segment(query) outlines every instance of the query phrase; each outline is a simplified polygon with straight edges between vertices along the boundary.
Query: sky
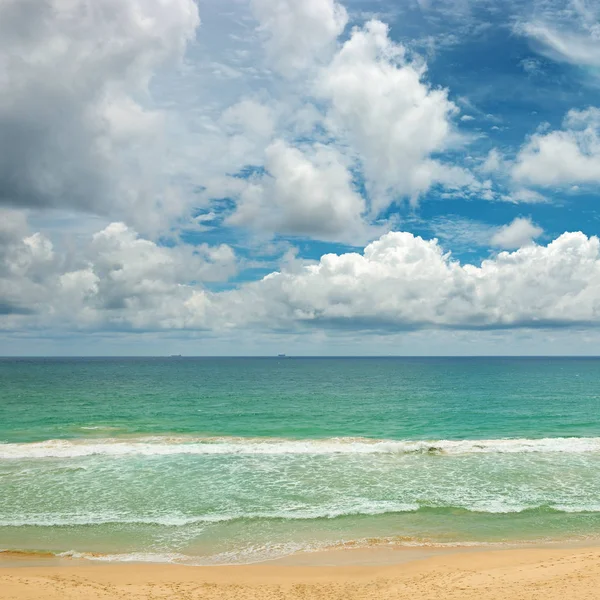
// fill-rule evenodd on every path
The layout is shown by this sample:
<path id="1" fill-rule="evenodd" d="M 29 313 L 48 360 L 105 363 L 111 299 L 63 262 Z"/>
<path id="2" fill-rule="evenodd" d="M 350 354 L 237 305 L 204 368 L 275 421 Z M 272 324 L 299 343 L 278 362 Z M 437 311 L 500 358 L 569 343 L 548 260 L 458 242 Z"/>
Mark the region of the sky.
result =
<path id="1" fill-rule="evenodd" d="M 488 355 L 600 355 L 600 211 L 600 3 L 589 0 L 59 0 L 0 0 L 0 355 Z"/>

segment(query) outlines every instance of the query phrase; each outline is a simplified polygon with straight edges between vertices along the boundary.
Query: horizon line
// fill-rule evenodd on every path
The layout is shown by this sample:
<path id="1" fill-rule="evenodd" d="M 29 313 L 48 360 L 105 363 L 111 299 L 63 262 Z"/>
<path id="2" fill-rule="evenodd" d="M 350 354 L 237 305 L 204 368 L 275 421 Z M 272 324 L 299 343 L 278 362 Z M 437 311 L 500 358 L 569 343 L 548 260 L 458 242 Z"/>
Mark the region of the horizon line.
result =
<path id="1" fill-rule="evenodd" d="M 422 359 L 427 358 L 435 359 L 440 358 L 600 358 L 600 354 L 527 354 L 523 355 L 509 354 L 489 354 L 467 355 L 458 354 L 454 355 L 449 354 L 439 355 L 405 355 L 401 354 L 395 355 L 391 354 L 381 355 L 291 355 L 286 354 L 282 355 L 273 354 L 255 355 L 168 355 L 164 354 L 150 355 L 58 355 L 0 355 L 0 359 L 40 359 L 63 358 L 77 359 L 94 358 L 98 359 L 103 358 L 187 359 L 238 359 L 242 358 L 281 359 L 307 359 L 316 358 L 329 359 L 356 358 L 373 359 L 396 358 Z"/>

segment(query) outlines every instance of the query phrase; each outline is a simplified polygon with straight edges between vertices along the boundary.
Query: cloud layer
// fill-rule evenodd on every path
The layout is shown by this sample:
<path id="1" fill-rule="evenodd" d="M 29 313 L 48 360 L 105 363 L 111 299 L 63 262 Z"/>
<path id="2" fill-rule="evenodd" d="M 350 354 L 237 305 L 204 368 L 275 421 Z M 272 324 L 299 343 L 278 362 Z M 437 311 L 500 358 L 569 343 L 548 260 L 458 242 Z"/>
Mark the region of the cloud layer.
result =
<path id="1" fill-rule="evenodd" d="M 123 224 L 115 223 L 94 235 L 90 243 L 77 256 L 57 252 L 44 236 L 28 231 L 17 215 L 4 214 L 5 227 L 0 238 L 3 268 L 0 281 L 3 300 L 0 322 L 5 329 L 25 326 L 148 330 L 197 329 L 224 331 L 234 328 L 289 331 L 310 328 L 357 330 L 401 330 L 428 327 L 470 329 L 553 326 L 569 324 L 600 324 L 600 240 L 577 233 L 565 233 L 544 247 L 530 243 L 514 252 L 502 252 L 479 266 L 459 263 L 434 240 L 429 241 L 405 232 L 389 232 L 366 246 L 362 253 L 326 254 L 317 262 L 307 264 L 292 260 L 285 268 L 230 291 L 210 292 L 206 282 L 229 278 L 237 268 L 236 254 L 227 246 L 193 248 L 188 246 L 164 247 L 143 239 Z M 526 222 L 515 222 L 499 233 L 514 245 Z M 529 239 L 538 233 L 527 229 Z"/>
<path id="2" fill-rule="evenodd" d="M 552 0 L 536 4 L 536 10 L 512 15 L 486 1 L 477 9 L 450 1 L 404 5 L 379 3 L 378 15 L 358 4 L 324 0 L 230 0 L 202 5 L 203 29 L 195 0 L 0 0 L 0 326 L 5 332 L 204 331 L 233 336 L 233 332 L 393 332 L 432 328 L 457 331 L 597 325 L 600 321 L 600 246 L 589 224 L 595 209 L 590 203 L 578 222 L 567 222 L 578 199 L 595 194 L 600 186 L 600 110 L 583 90 L 583 66 L 596 82 L 598 27 L 596 10 L 574 0 L 564 9 Z M 485 32 L 498 23 L 495 36 L 520 34 L 514 56 L 501 57 Z M 557 109 L 539 114 L 550 102 L 532 93 L 532 81 L 548 86 L 555 81 Z M 460 48 L 462 34 L 496 52 L 488 63 L 475 44 L 442 58 L 446 48 Z M 473 70 L 467 94 L 460 75 L 444 73 L 459 64 Z M 489 85 L 489 64 L 502 75 L 498 90 Z M 80 224 L 76 233 L 51 227 L 61 221 Z M 568 90 L 566 70 L 577 71 L 577 90 Z M 532 216 L 523 217 L 514 203 L 528 203 Z M 504 14 L 506 21 L 482 22 L 493 14 Z M 506 91 L 519 76 L 524 88 Z M 414 33 L 425 24 L 434 37 Z M 501 113 L 509 103 L 522 111 Z M 557 217 L 558 205 L 574 203 Z"/>

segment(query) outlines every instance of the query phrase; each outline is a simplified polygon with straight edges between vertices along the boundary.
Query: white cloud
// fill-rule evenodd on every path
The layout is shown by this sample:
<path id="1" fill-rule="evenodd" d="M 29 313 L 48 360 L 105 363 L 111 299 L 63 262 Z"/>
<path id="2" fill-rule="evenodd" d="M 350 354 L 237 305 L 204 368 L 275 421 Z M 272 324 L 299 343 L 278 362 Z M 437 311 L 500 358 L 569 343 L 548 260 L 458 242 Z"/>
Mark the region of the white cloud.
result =
<path id="1" fill-rule="evenodd" d="M 238 272 L 238 261 L 232 248 L 224 244 L 212 247 L 207 245 L 167 247 L 143 238 L 122 223 L 112 223 L 79 247 L 66 249 L 59 254 L 49 239 L 39 233 L 30 233 L 22 214 L 12 211 L 2 211 L 0 223 L 8 223 L 10 227 L 0 229 L 0 314 L 4 315 L 4 328 L 20 325 L 26 314 L 28 326 L 52 324 L 59 327 L 152 327 L 184 326 L 175 320 L 185 302 L 194 294 L 196 305 L 204 295 L 202 283 L 227 280 Z"/>
<path id="2" fill-rule="evenodd" d="M 492 148 L 489 152 L 484 161 L 479 167 L 479 171 L 485 174 L 489 174 L 497 172 L 504 170 L 505 164 L 504 158 L 496 148 Z"/>
<path id="3" fill-rule="evenodd" d="M 520 30 L 531 39 L 536 49 L 549 58 L 578 65 L 600 66 L 600 29 L 597 24 L 577 30 L 570 30 L 549 25 L 545 23 L 533 22 L 522 25 Z"/>
<path id="4" fill-rule="evenodd" d="M 252 0 L 251 4 L 254 13 L 260 24 L 259 30 L 265 35 L 265 46 L 271 62 L 278 70 L 287 76 L 294 77 L 298 75 L 298 71 L 322 62 L 328 59 L 335 47 L 335 42 L 344 29 L 348 20 L 347 12 L 343 6 L 334 0 Z"/>
<path id="5" fill-rule="evenodd" d="M 419 59 L 409 59 L 405 47 L 390 40 L 386 24 L 372 20 L 362 28 L 355 28 L 343 44 L 339 38 L 347 17 L 339 4 L 328 1 L 255 0 L 252 5 L 260 25 L 267 51 L 293 74 L 292 80 L 280 80 L 259 93 L 247 95 L 216 118 L 204 120 L 202 132 L 188 158 L 197 168 L 197 178 L 203 189 L 197 197 L 207 209 L 212 199 L 232 198 L 236 206 L 224 223 L 263 233 L 293 235 L 324 240 L 359 243 L 381 231 L 371 226 L 394 201 L 409 199 L 414 202 L 435 183 L 454 193 L 490 194 L 470 171 L 432 157 L 461 141 L 451 121 L 460 111 L 448 98 L 447 90 L 430 88 L 425 79 L 426 65 Z M 352 179 L 365 183 L 366 192 L 356 190 Z"/>
<path id="6" fill-rule="evenodd" d="M 547 246 L 530 245 L 512 253 L 504 252 L 478 266 L 459 264 L 443 251 L 435 240 L 427 241 L 407 233 L 389 233 L 367 246 L 362 254 L 324 255 L 318 264 L 307 266 L 299 273 L 280 272 L 238 291 L 239 298 L 252 298 L 246 318 L 278 325 L 301 322 L 306 325 L 352 329 L 381 329 L 435 327 L 495 328 L 548 326 L 582 322 L 600 324 L 600 243 L 597 237 L 588 238 L 580 233 L 565 233 Z"/>
<path id="7" fill-rule="evenodd" d="M 267 139 L 273 135 L 275 124 L 275 115 L 273 110 L 268 106 L 252 99 L 246 98 L 236 104 L 229 107 L 223 112 L 220 121 L 229 135 L 245 135 Z"/>
<path id="8" fill-rule="evenodd" d="M 152 109 L 148 91 L 148 83 L 158 68 L 181 57 L 199 22 L 194 0 L 101 0 L 91 3 L 84 0 L 60 1 L 7 0 L 0 3 L 0 162 L 0 202 L 16 206 L 57 207 L 153 220 L 172 210 L 165 203 L 165 183 L 155 171 L 162 158 L 163 113 Z"/>
<path id="9" fill-rule="evenodd" d="M 339 240 L 355 242 L 365 239 L 367 229 L 361 218 L 366 208 L 364 200 L 353 188 L 352 177 L 345 163 L 344 157 L 333 148 L 317 144 L 301 149 L 289 145 L 281 140 L 276 140 L 266 149 L 265 157 L 266 174 L 249 180 L 239 199 L 236 210 L 227 222 L 234 225 L 251 225 L 259 229 L 297 235 L 308 235 L 322 239 Z"/>
<path id="10" fill-rule="evenodd" d="M 533 58 L 527 58 L 520 61 L 519 64 L 528 75 L 533 76 L 541 75 L 543 73 L 543 69 L 540 60 Z"/>
<path id="11" fill-rule="evenodd" d="M 495 231 L 494 226 L 472 219 L 467 219 L 454 215 L 446 217 L 435 217 L 424 223 L 441 242 L 442 246 L 450 246 L 456 251 L 467 252 L 482 248 L 488 248 L 490 244 L 490 240 Z"/>
<path id="12" fill-rule="evenodd" d="M 553 0 L 546 0 L 538 5 L 538 10 L 534 12 L 535 17 L 524 21 L 516 21 L 515 30 L 529 39 L 533 49 L 549 59 L 580 66 L 595 67 L 600 66 L 600 6 L 596 1 L 580 0 L 569 0 L 569 2 L 557 2 Z M 534 61 L 524 62 L 524 69 L 531 65 L 534 72 L 540 73 Z"/>
<path id="13" fill-rule="evenodd" d="M 229 246 L 223 245 L 214 248 L 204 245 L 199 247 L 179 246 L 174 248 L 159 246 L 153 242 L 142 238 L 122 223 L 114 223 L 95 235 L 86 253 L 88 263 L 82 280 L 85 286 L 94 279 L 94 287 L 86 304 L 94 308 L 97 319 L 100 312 L 113 323 L 126 323 L 138 327 L 152 326 L 157 315 L 161 315 L 162 327 L 181 327 L 180 315 L 182 303 L 189 299 L 189 291 L 194 288 L 199 299 L 205 295 L 199 282 L 226 280 L 237 273 L 237 264 L 235 254 Z"/>
<path id="14" fill-rule="evenodd" d="M 491 237 L 491 245 L 505 249 L 517 249 L 530 244 L 543 233 L 543 229 L 535 224 L 528 218 L 519 217 L 514 219 L 511 223 L 502 227 Z"/>
<path id="15" fill-rule="evenodd" d="M 436 182 L 446 182 L 451 186 L 468 184 L 472 179 L 457 168 L 451 170 L 432 158 L 431 154 L 447 148 L 453 141 L 451 118 L 458 113 L 457 107 L 448 99 L 446 89 L 431 89 L 423 80 L 425 69 L 424 63 L 409 60 L 404 46 L 391 42 L 386 24 L 375 20 L 367 23 L 364 27 L 355 29 L 328 66 L 323 69 L 317 84 L 317 94 L 330 103 L 328 122 L 332 132 L 355 152 L 362 166 L 375 214 L 399 197 L 416 198 Z"/>
<path id="16" fill-rule="evenodd" d="M 5 330 L 17 327 L 84 328 L 91 330 L 150 330 L 181 329 L 286 331 L 312 329 L 376 330 L 389 331 L 425 328 L 483 329 L 561 326 L 567 324 L 600 324 L 600 240 L 580 233 L 565 233 L 546 246 L 528 244 L 513 252 L 503 252 L 477 265 L 456 262 L 435 240 L 426 240 L 404 232 L 387 233 L 365 247 L 363 253 L 326 254 L 317 262 L 296 261 L 289 256 L 281 270 L 231 291 L 209 292 L 202 282 L 236 272 L 235 256 L 229 247 L 195 249 L 188 247 L 166 248 L 144 239 L 122 224 L 113 224 L 96 234 L 91 243 L 72 256 L 60 256 L 45 237 L 30 233 L 17 223 L 10 235 L 2 235 L 3 270 L 0 276 L 0 324 Z M 531 239 L 539 233 L 531 228 L 527 231 Z M 515 225 L 503 231 L 513 229 L 512 242 L 516 243 Z"/>
<path id="17" fill-rule="evenodd" d="M 515 203 L 544 203 L 548 201 L 548 199 L 537 191 L 526 188 L 518 188 L 511 191 L 509 194 L 502 196 L 502 200 Z"/>
<path id="18" fill-rule="evenodd" d="M 523 186 L 523 182 L 515 181 L 511 181 L 511 171 L 514 167 L 514 163 L 508 159 L 496 148 L 492 148 L 482 162 L 476 169 L 479 174 L 493 178 L 486 180 L 482 185 L 483 188 L 487 183 L 488 191 L 487 195 L 480 194 L 482 199 L 493 200 L 497 200 L 514 203 L 540 203 L 547 202 L 547 198 L 537 191 Z M 505 186 L 503 192 L 492 192 L 493 185 L 492 180 L 497 184 L 502 182 Z"/>
<path id="19" fill-rule="evenodd" d="M 533 134 L 519 152 L 512 170 L 512 176 L 517 181 L 541 186 L 564 185 L 583 183 L 600 183 L 600 109 L 593 107 L 583 110 L 570 110 L 563 121 L 563 129 Z"/>
<path id="20" fill-rule="evenodd" d="M 528 186 L 600 183 L 600 109 L 570 111 L 561 130 L 536 132 L 521 149 L 513 165 L 496 149 L 472 172 L 439 156 L 467 142 L 456 131 L 455 123 L 472 121 L 472 114 L 461 116 L 448 91 L 429 84 L 425 63 L 390 37 L 388 26 L 375 19 L 344 34 L 349 15 L 335 0 L 250 0 L 260 31 L 246 15 L 239 18 L 239 31 L 252 38 L 247 47 L 240 38 L 235 50 L 250 57 L 235 61 L 232 53 L 204 61 L 204 70 L 223 83 L 210 102 L 205 78 L 173 78 L 173 88 L 188 86 L 185 110 L 177 105 L 177 91 L 166 90 L 159 110 L 148 85 L 162 66 L 177 64 L 199 23 L 194 0 L 43 0 L 0 1 L 0 152 L 0 202 L 35 209 L 39 224 L 47 213 L 39 208 L 61 208 L 104 215 L 93 237 L 87 230 L 67 244 L 56 232 L 30 230 L 22 213 L 3 210 L 0 216 L 0 327 L 13 328 L 159 329 L 304 331 L 310 327 L 326 329 L 496 328 L 600 322 L 600 254 L 597 240 L 578 233 L 565 234 L 546 247 L 531 243 L 544 232 L 528 219 L 519 218 L 496 232 L 480 222 L 441 223 L 440 237 L 467 246 L 489 244 L 517 252 L 502 252 L 479 265 L 460 264 L 436 242 L 400 232 L 385 234 L 372 224 L 395 200 L 416 199 L 438 184 L 440 196 L 536 202 L 544 198 Z M 177 239 L 166 216 L 184 216 L 191 203 L 207 212 L 194 220 L 197 235 L 225 216 L 218 199 L 235 202 L 224 223 L 270 236 L 280 234 L 360 245 L 381 235 L 362 252 L 325 255 L 315 262 L 288 256 L 277 273 L 229 291 L 211 292 L 210 283 L 234 278 L 240 266 L 234 251 L 227 244 L 167 247 L 138 234 L 156 225 Z M 181 174 L 202 190 L 184 200 L 169 175 Z M 258 39 L 263 42 L 268 62 L 283 78 L 248 63 L 255 59 Z M 272 252 L 271 263 L 252 262 L 252 266 L 272 269 L 280 250 Z M 188 121 L 183 122 L 166 108 L 170 100 Z M 513 177 L 503 197 L 496 186 Z M 485 114 L 466 103 L 468 113 Z"/>

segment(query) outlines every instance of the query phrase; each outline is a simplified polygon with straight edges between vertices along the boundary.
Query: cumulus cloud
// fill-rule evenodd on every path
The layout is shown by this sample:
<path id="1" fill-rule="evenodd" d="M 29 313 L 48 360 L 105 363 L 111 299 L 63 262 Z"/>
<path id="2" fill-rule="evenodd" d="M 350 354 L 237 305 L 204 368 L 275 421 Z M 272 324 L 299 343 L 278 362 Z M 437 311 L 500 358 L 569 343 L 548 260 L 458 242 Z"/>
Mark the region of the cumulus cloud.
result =
<path id="1" fill-rule="evenodd" d="M 1 234 L 4 267 L 0 277 L 0 325 L 5 329 L 18 326 L 73 327 L 92 329 L 178 329 L 291 331 L 309 328 L 389 331 L 426 328 L 482 329 L 561 326 L 568 324 L 600 325 L 600 240 L 580 233 L 565 233 L 546 246 L 527 244 L 513 252 L 502 252 L 478 265 L 458 263 L 435 239 L 426 240 L 405 232 L 392 232 L 367 245 L 361 253 L 326 254 L 314 262 L 288 260 L 284 268 L 257 281 L 239 285 L 237 289 L 211 293 L 205 281 L 235 271 L 235 256 L 229 247 L 195 249 L 162 247 L 140 237 L 124 225 L 116 223 L 97 233 L 91 243 L 77 256 L 79 262 L 62 258 L 45 237 L 14 227 L 9 235 Z M 516 244 L 513 223 L 512 241 Z"/>
<path id="2" fill-rule="evenodd" d="M 544 186 L 586 183 L 600 183 L 600 109 L 593 107 L 582 110 L 570 110 L 564 120 L 562 129 L 546 132 L 539 132 L 531 136 L 519 152 L 512 170 L 512 177 L 520 182 Z"/>
<path id="3" fill-rule="evenodd" d="M 505 249 L 517 249 L 530 244 L 543 233 L 543 229 L 532 222 L 530 218 L 519 217 L 514 219 L 511 223 L 500 228 L 491 238 L 491 245 Z"/>
<path id="4" fill-rule="evenodd" d="M 171 209 L 165 205 L 165 182 L 157 177 L 155 165 L 160 164 L 164 114 L 150 107 L 148 85 L 155 71 L 164 64 L 179 60 L 199 21 L 196 4 L 191 0 L 174 0 L 168 3 L 158 0 L 100 0 L 96 2 L 51 0 L 6 0 L 0 3 L 0 188 L 0 202 L 6 205 L 41 208 L 63 208 L 88 211 L 100 214 L 146 218 L 157 217 Z"/>
<path id="5" fill-rule="evenodd" d="M 341 34 L 348 18 L 343 8 L 334 1 L 253 0 L 252 6 L 267 53 L 288 76 L 263 94 L 246 97 L 223 112 L 202 137 L 195 158 L 202 174 L 202 200 L 207 203 L 212 199 L 231 198 L 236 205 L 224 223 L 275 234 L 295 235 L 322 240 L 360 243 L 380 231 L 374 226 L 393 202 L 408 199 L 414 202 L 435 184 L 454 192 L 468 188 L 470 193 L 490 194 L 487 187 L 465 168 L 440 161 L 438 154 L 462 142 L 453 122 L 459 111 L 444 89 L 434 89 L 426 82 L 426 65 L 420 58 L 410 56 L 405 47 L 390 40 L 388 27 L 376 19 L 354 29 L 343 43 Z"/>
<path id="6" fill-rule="evenodd" d="M 264 36 L 266 49 L 271 63 L 282 73 L 290 77 L 297 77 L 298 71 L 323 62 L 331 55 L 338 37 L 343 31 L 348 21 L 348 16 L 344 6 L 333 0 L 252 0 L 251 5 L 254 13 L 260 24 L 259 30 Z"/>
<path id="7" fill-rule="evenodd" d="M 204 293 L 200 284 L 210 281 L 224 281 L 237 273 L 237 262 L 233 250 L 227 245 L 193 247 L 189 246 L 165 247 L 140 237 L 123 223 L 114 223 L 95 235 L 87 251 L 87 268 L 74 275 L 85 287 L 93 280 L 93 288 L 84 290 L 89 296 L 86 305 L 93 308 L 97 318 L 101 313 L 114 324 L 125 323 L 136 327 L 154 326 L 155 315 L 160 315 L 164 327 L 182 327 L 179 319 L 182 304 L 189 299 L 189 290 L 194 289 L 197 297 L 202 297 Z M 79 273 L 83 273 L 85 277 L 80 278 Z"/>
<path id="8" fill-rule="evenodd" d="M 362 28 L 355 28 L 327 67 L 322 70 L 317 83 L 317 94 L 329 103 L 328 122 L 330 130 L 354 150 L 362 167 L 375 212 L 380 211 L 399 197 L 417 197 L 435 183 L 440 182 L 455 187 L 472 183 L 472 177 L 458 168 L 450 169 L 430 156 L 445 149 L 453 142 L 452 117 L 458 113 L 457 107 L 450 101 L 446 89 L 431 89 L 424 80 L 425 64 L 408 58 L 406 49 L 389 38 L 387 25 L 374 19 Z"/>
<path id="9" fill-rule="evenodd" d="M 364 239 L 367 229 L 362 220 L 362 216 L 366 208 L 364 200 L 353 188 L 352 177 L 347 167 L 345 158 L 333 148 L 318 144 L 300 150 L 278 139 L 266 149 L 265 174 L 250 180 L 241 195 L 236 210 L 227 222 L 234 225 L 249 225 L 269 231 L 275 231 L 295 235 L 308 235 L 325 239 L 352 241 Z"/>
<path id="10" fill-rule="evenodd" d="M 47 298 L 46 289 L 50 274 L 56 267 L 56 259 L 51 241 L 39 233 L 30 233 L 25 216 L 19 211 L 0 209 L 0 315 L 25 314 L 34 313 Z"/>
<path id="11" fill-rule="evenodd" d="M 588 238 L 580 233 L 565 233 L 547 246 L 527 246 L 512 253 L 504 252 L 478 266 L 458 263 L 433 240 L 427 241 L 407 233 L 387 233 L 367 246 L 362 254 L 324 255 L 317 264 L 307 266 L 299 273 L 284 272 L 273 274 L 237 293 L 253 299 L 251 312 L 258 322 L 268 317 L 277 324 L 294 322 L 312 326 L 363 329 L 405 329 L 427 327 L 488 328 L 550 326 L 568 323 L 600 323 L 600 243 L 597 237 Z"/>
<path id="12" fill-rule="evenodd" d="M 193 294 L 197 305 L 204 294 L 203 286 L 206 282 L 227 280 L 238 272 L 238 260 L 232 248 L 224 244 L 217 246 L 162 246 L 143 238 L 123 223 L 113 223 L 95 234 L 79 248 L 58 251 L 47 237 L 39 233 L 31 233 L 21 214 L 14 211 L 2 211 L 0 222 L 5 224 L 0 230 L 0 255 L 2 267 L 0 271 L 0 314 L 4 315 L 4 326 L 9 328 L 22 322 L 23 315 L 31 315 L 28 324 L 34 326 L 52 323 L 56 326 L 154 328 L 162 321 L 163 326 L 184 326 L 177 319 L 184 304 Z"/>
<path id="13" fill-rule="evenodd" d="M 200 21 L 194 0 L 42 0 L 0 0 L 0 202 L 4 207 L 69 209 L 103 215 L 104 228 L 67 246 L 56 234 L 31 231 L 22 210 L 0 209 L 0 327 L 7 329 L 167 330 L 304 331 L 311 328 L 391 331 L 434 327 L 460 329 L 556 326 L 568 323 L 600 324 L 600 252 L 598 238 L 567 232 L 546 246 L 534 244 L 544 230 L 523 217 L 494 232 L 482 223 L 473 233 L 473 222 L 459 224 L 444 237 L 480 247 L 490 242 L 503 251 L 480 264 L 460 264 L 437 242 L 375 226 L 393 203 L 407 198 L 413 202 L 437 185 L 440 198 L 458 196 L 533 202 L 544 198 L 527 187 L 600 182 L 599 108 L 569 112 L 560 131 L 540 130 L 525 142 L 513 164 L 495 149 L 481 163 L 469 156 L 472 172 L 441 155 L 467 142 L 456 132 L 461 114 L 446 90 L 430 85 L 425 62 L 391 39 L 387 25 L 374 19 L 347 32 L 348 14 L 335 0 L 251 0 L 250 5 L 258 24 L 258 34 L 271 70 L 218 67 L 236 78 L 236 92 L 203 107 L 195 100 L 199 79 L 174 82 L 190 89 L 182 148 L 173 142 L 183 124 L 153 102 L 150 83 L 158 69 L 179 62 Z M 173 234 L 167 215 L 181 215 L 193 203 L 207 212 L 195 219 L 197 235 L 217 221 L 236 228 L 344 243 L 357 247 L 379 237 L 360 251 L 325 255 L 313 262 L 288 256 L 279 272 L 222 292 L 211 283 L 228 281 L 237 275 L 241 263 L 230 245 L 167 245 L 150 240 L 146 228 L 155 225 Z M 183 173 L 198 186 L 193 197 L 184 201 L 170 186 L 169 172 Z M 502 196 L 495 183 L 509 180 L 512 193 Z M 166 145 L 162 136 L 175 134 Z"/>

